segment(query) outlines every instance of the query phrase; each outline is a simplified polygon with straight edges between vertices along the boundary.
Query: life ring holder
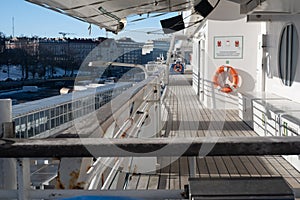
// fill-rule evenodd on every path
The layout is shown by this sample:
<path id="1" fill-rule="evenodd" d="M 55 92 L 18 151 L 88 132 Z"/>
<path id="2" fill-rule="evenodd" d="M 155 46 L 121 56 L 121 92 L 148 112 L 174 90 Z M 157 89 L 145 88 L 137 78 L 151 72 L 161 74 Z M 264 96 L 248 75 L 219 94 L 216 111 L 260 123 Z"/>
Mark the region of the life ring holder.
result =
<path id="1" fill-rule="evenodd" d="M 182 72 L 183 68 L 182 64 L 179 64 L 179 67 L 176 63 L 173 68 L 174 71 L 177 72 Z"/>
<path id="2" fill-rule="evenodd" d="M 237 72 L 234 68 L 230 66 L 226 66 L 222 65 L 217 70 L 213 78 L 213 82 L 215 87 L 216 88 L 220 91 L 225 93 L 229 93 L 236 90 L 235 89 L 238 87 L 239 79 L 239 77 Z M 225 84 L 222 88 L 221 85 L 219 82 L 219 75 L 225 72 L 229 72 L 232 77 L 231 85 L 227 84 Z"/>

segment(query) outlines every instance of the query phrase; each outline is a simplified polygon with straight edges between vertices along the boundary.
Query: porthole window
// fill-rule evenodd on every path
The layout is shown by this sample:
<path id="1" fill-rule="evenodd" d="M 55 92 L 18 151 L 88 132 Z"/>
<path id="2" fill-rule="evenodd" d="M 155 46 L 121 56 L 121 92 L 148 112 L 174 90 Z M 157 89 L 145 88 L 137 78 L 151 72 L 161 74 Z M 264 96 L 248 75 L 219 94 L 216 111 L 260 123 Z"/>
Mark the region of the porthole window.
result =
<path id="1" fill-rule="evenodd" d="M 297 64 L 298 56 L 299 43 L 298 34 L 296 28 L 293 24 L 287 24 L 283 29 L 280 37 L 279 50 L 278 62 L 279 70 L 279 76 L 285 86 L 291 86 L 295 78 Z"/>

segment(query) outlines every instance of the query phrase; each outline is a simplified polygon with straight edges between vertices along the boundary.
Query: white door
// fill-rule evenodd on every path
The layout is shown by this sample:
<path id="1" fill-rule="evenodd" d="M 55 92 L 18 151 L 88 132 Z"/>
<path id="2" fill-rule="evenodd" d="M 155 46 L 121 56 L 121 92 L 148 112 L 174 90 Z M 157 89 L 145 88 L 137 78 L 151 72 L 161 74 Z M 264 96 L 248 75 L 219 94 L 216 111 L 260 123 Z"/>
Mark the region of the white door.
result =
<path id="1" fill-rule="evenodd" d="M 205 68 L 205 40 L 203 39 L 202 38 L 199 42 L 199 47 L 200 51 L 199 56 L 199 67 L 198 72 L 199 74 L 199 78 L 201 82 L 200 87 L 200 99 L 203 103 L 204 99 L 204 88 L 205 82 L 204 78 Z"/>

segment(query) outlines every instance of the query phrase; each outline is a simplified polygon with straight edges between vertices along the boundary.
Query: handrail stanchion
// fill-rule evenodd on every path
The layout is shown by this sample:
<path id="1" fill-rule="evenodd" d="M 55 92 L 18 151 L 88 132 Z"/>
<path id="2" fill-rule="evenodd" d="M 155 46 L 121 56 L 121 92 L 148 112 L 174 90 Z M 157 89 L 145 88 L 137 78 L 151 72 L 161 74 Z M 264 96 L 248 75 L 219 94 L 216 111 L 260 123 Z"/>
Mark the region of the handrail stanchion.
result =
<path id="1" fill-rule="evenodd" d="M 0 189 L 16 189 L 17 185 L 16 164 L 16 159 L 14 158 L 0 158 L 0 170 L 2 175 L 5 174 L 5 176 L 0 176 Z M 12 130 L 8 132 L 7 125 L 12 124 L 12 100 L 10 99 L 0 99 L 0 138 L 8 138 L 12 137 Z"/>

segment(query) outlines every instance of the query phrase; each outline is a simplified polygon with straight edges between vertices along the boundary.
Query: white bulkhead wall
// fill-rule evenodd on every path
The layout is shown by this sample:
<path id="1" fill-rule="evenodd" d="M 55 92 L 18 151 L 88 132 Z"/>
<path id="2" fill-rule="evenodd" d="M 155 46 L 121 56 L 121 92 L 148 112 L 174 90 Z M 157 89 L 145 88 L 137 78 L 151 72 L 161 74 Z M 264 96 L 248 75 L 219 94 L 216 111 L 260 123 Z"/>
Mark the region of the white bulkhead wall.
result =
<path id="1" fill-rule="evenodd" d="M 212 80 L 215 73 L 219 66 L 225 65 L 227 64 L 235 68 L 240 76 L 240 85 L 236 92 L 248 92 L 257 90 L 257 69 L 260 69 L 261 65 L 261 60 L 258 55 L 262 54 L 261 43 L 259 38 L 263 33 L 262 22 L 255 22 L 247 23 L 245 18 L 232 21 L 223 21 L 207 20 L 205 24 L 204 23 L 205 28 L 200 30 L 199 37 L 194 42 L 194 48 L 199 49 L 193 52 L 193 64 L 194 72 L 193 81 L 197 80 L 195 77 L 200 63 L 201 80 L 204 80 L 204 87 L 200 85 L 200 91 L 204 93 L 204 98 L 201 98 L 201 93 L 199 96 L 200 101 L 208 108 L 229 109 L 238 109 L 238 102 L 237 93 L 233 92 L 228 94 L 221 92 L 213 88 L 213 84 Z M 214 38 L 220 36 L 224 37 L 243 36 L 243 57 L 238 59 L 220 59 L 214 58 Z M 196 60 L 200 54 L 199 47 L 199 42 L 202 35 L 205 40 L 203 47 L 206 55 L 198 61 Z"/>
<path id="2" fill-rule="evenodd" d="M 196 58 L 196 56 L 194 59 L 194 55 L 199 55 L 200 51 L 199 53 L 199 48 L 197 48 L 197 45 L 193 45 L 192 53 L 193 51 L 191 62 L 193 74 L 193 88 L 197 94 L 197 96 L 199 91 L 198 90 L 198 85 L 200 88 L 198 77 L 198 67 L 195 66 L 198 66 L 198 62 Z M 193 42 L 197 44 L 198 40 L 196 40 Z"/>
<path id="3" fill-rule="evenodd" d="M 300 39 L 300 15 L 295 15 L 293 16 L 288 16 L 282 17 L 282 20 L 280 21 L 270 23 L 269 21 L 267 24 L 267 38 L 268 36 L 267 51 L 270 55 L 269 62 L 269 66 L 268 75 L 266 79 L 266 91 L 270 92 L 297 102 L 300 102 L 300 61 L 299 56 L 300 50 L 298 53 L 296 72 L 295 79 L 291 87 L 284 85 L 279 77 L 278 68 L 278 56 L 280 36 L 282 31 L 283 27 L 287 24 L 293 23 L 297 30 Z"/>

